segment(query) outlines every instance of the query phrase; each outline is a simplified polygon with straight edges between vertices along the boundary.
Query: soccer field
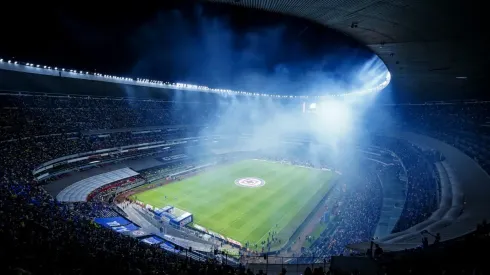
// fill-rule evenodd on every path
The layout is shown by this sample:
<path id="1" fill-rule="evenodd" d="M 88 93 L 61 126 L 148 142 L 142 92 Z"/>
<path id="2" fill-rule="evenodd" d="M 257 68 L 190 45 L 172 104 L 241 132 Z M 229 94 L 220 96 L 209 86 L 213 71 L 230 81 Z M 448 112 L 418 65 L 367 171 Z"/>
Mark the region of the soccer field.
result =
<path id="1" fill-rule="evenodd" d="M 169 205 L 185 210 L 193 214 L 195 223 L 228 237 L 244 243 L 248 242 L 252 245 L 267 239 L 269 230 L 278 232 L 277 236 L 284 245 L 297 228 L 301 225 L 330 188 L 334 176 L 332 172 L 271 162 L 258 160 L 245 160 L 227 165 L 223 165 L 189 178 L 136 194 L 137 200 L 141 201 L 159 208 Z M 258 187 L 244 187 L 240 185 L 260 183 Z M 254 178 L 249 180 L 238 181 L 245 178 Z"/>

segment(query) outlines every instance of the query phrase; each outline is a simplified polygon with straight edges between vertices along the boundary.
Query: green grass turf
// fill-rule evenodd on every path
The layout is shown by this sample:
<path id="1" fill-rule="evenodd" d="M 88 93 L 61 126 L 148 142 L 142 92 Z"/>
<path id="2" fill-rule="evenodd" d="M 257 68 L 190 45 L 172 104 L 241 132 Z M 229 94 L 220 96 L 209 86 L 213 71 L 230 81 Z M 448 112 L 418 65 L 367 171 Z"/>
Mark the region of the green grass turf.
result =
<path id="1" fill-rule="evenodd" d="M 169 184 L 134 195 L 138 200 L 158 208 L 170 205 L 185 210 L 193 214 L 195 223 L 228 237 L 244 243 L 257 244 L 267 239 L 269 231 L 277 231 L 282 244 L 286 242 L 325 195 L 331 186 L 329 183 L 334 176 L 332 172 L 257 160 L 245 160 L 239 162 L 218 167 L 181 181 Z M 255 188 L 246 188 L 235 185 L 234 180 L 245 177 L 253 177 L 262 179 L 266 182 L 264 186 Z"/>

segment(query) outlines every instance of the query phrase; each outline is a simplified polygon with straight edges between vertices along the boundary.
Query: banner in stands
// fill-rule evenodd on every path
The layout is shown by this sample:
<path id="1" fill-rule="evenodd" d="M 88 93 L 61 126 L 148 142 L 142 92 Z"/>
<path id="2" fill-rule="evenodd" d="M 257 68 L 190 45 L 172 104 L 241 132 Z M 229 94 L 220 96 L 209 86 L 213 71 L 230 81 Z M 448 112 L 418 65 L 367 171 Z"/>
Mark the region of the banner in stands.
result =
<path id="1" fill-rule="evenodd" d="M 114 217 L 104 218 L 95 218 L 94 221 L 99 224 L 105 227 L 115 227 L 125 225 L 127 225 L 131 223 L 130 221 L 122 217 L 118 216 Z"/>
<path id="2" fill-rule="evenodd" d="M 147 243 L 151 245 L 158 244 L 164 242 L 164 239 L 160 237 L 155 235 L 151 235 L 151 236 L 141 239 L 141 241 Z"/>
<path id="3" fill-rule="evenodd" d="M 111 228 L 117 232 L 121 233 L 135 231 L 133 230 L 137 230 L 141 227 L 139 227 L 134 224 L 131 223 L 123 226 L 119 226 L 113 227 Z"/>

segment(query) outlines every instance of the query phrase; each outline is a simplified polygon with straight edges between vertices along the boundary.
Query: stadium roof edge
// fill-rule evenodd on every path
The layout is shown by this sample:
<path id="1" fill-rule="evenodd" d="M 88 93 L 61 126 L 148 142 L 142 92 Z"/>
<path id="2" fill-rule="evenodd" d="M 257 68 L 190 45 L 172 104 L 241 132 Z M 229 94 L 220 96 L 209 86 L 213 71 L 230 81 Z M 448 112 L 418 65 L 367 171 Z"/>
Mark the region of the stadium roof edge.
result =
<path id="1" fill-rule="evenodd" d="M 421 102 L 435 100 L 468 99 L 476 97 L 482 99 L 490 96 L 485 92 L 488 60 L 486 37 L 485 9 L 480 9 L 469 1 L 446 0 L 443 5 L 438 1 L 386 0 L 369 0 L 347 1 L 323 0 L 308 1 L 300 0 L 203 0 L 205 1 L 287 15 L 305 20 L 328 27 L 356 40 L 372 50 L 383 62 L 392 75 L 391 91 L 397 94 L 398 100 L 404 102 L 416 100 Z"/>
<path id="2" fill-rule="evenodd" d="M 284 98 L 323 98 L 342 97 L 354 95 L 362 95 L 380 91 L 390 84 L 391 79 L 391 75 L 388 71 L 383 82 L 373 88 L 341 94 L 336 94 L 321 96 L 289 95 L 281 95 L 258 93 L 231 90 L 227 89 L 211 88 L 204 86 L 181 83 L 173 83 L 161 81 L 144 79 L 140 78 L 122 77 L 89 72 L 42 65 L 17 61 L 7 60 L 0 58 L 0 69 L 27 73 L 63 77 L 105 82 L 110 82 L 120 84 L 141 86 L 154 88 L 180 90 L 195 92 L 207 92 L 228 95 L 250 96 L 259 97 Z"/>

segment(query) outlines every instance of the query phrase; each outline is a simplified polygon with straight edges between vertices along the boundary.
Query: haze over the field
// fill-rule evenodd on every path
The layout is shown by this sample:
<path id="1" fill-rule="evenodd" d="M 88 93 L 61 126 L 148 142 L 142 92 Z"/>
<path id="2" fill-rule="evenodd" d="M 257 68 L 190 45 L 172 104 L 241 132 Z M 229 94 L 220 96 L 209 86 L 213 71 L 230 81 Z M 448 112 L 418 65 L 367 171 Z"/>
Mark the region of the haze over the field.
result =
<path id="1" fill-rule="evenodd" d="M 231 10 L 216 12 L 214 7 L 206 6 L 198 6 L 190 8 L 176 9 L 159 13 L 133 35 L 132 42 L 134 52 L 140 55 L 132 71 L 132 75 L 149 76 L 164 80 L 260 93 L 279 94 L 333 94 L 361 88 L 368 84 L 378 84 L 386 69 L 378 57 L 357 43 L 339 34 L 309 22 L 280 17 L 275 20 L 266 18 L 271 14 L 245 10 L 248 18 L 242 19 Z"/>
<path id="2" fill-rule="evenodd" d="M 385 80 L 387 71 L 385 65 L 369 51 L 336 33 L 321 30 L 309 22 L 299 27 L 297 22 L 262 20 L 263 24 L 250 23 L 250 15 L 246 24 L 226 13 L 213 13 L 206 7 L 201 6 L 193 9 L 163 11 L 141 28 L 133 38 L 134 51 L 140 55 L 133 69 L 135 75 L 163 75 L 169 77 L 177 82 L 204 85 L 214 88 L 221 88 L 276 95 L 311 95 L 344 94 L 375 86 Z M 328 99 L 281 99 L 262 96 L 212 96 L 183 91 L 175 93 L 173 100 L 199 102 L 187 115 L 201 116 L 203 112 L 210 113 L 209 120 L 198 119 L 199 123 L 209 125 L 201 134 L 209 136 L 221 134 L 238 135 L 247 135 L 247 139 L 231 140 L 225 145 L 235 149 L 250 150 L 266 149 L 270 152 L 287 153 L 292 145 L 281 142 L 288 139 L 309 139 L 329 146 L 320 149 L 312 145 L 307 149 L 310 160 L 317 162 L 326 157 L 326 150 L 331 163 L 338 165 L 355 159 L 355 146 L 367 136 L 362 124 L 362 118 L 378 94 L 347 97 L 336 97 Z M 312 103 L 317 105 L 316 109 L 309 109 Z M 175 116 L 183 111 L 176 109 Z M 256 17 L 265 16 L 258 12 Z"/>

